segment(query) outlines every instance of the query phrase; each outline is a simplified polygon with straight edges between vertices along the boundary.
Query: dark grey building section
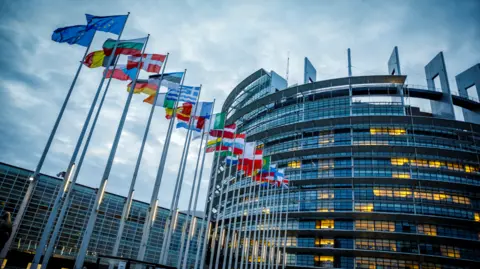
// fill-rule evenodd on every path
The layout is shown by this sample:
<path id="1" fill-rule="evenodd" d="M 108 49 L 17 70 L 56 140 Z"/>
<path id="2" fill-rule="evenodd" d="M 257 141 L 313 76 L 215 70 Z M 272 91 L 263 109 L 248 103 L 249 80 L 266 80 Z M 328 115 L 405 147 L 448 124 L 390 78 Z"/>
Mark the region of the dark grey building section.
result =
<path id="1" fill-rule="evenodd" d="M 304 62 L 304 84 L 309 83 L 315 82 L 316 80 L 317 71 L 316 70 L 313 65 L 307 57 L 305 57 Z"/>
<path id="2" fill-rule="evenodd" d="M 473 86 L 473 90 L 475 90 L 477 94 L 477 98 L 480 97 L 480 64 L 477 64 L 459 74 L 455 77 L 458 89 L 460 96 L 465 97 L 468 99 L 475 99 L 469 96 L 468 90 Z M 480 109 L 476 109 L 472 111 L 464 108 L 463 113 L 465 121 L 472 122 L 480 124 Z M 476 101 L 478 102 L 478 98 Z"/>
<path id="3" fill-rule="evenodd" d="M 401 75 L 400 61 L 399 58 L 398 48 L 399 47 L 395 46 L 390 57 L 388 61 L 388 71 L 390 75 Z"/>
<path id="4" fill-rule="evenodd" d="M 439 52 L 425 67 L 425 71 L 428 89 L 435 91 L 436 88 L 440 87 L 443 94 L 440 100 L 436 101 L 431 100 L 432 111 L 440 117 L 450 119 L 455 119 L 455 115 L 452 102 L 450 86 L 448 81 L 448 77 L 443 52 Z M 434 80 L 438 76 L 441 85 L 435 85 Z"/>

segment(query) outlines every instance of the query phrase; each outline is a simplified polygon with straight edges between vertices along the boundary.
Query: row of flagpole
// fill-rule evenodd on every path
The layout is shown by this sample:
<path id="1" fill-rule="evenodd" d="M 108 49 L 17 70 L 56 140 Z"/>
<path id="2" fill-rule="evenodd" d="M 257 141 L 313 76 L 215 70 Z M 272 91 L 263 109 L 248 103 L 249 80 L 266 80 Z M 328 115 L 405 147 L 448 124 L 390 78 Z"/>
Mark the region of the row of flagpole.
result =
<path id="1" fill-rule="evenodd" d="M 195 267 L 203 269 L 209 239 L 211 244 L 209 261 L 209 268 L 221 268 L 252 268 L 278 266 L 280 262 L 279 240 L 282 217 L 283 203 L 284 174 L 261 155 L 257 156 L 257 142 L 246 143 L 244 134 L 237 134 L 236 124 L 225 126 L 225 113 L 213 114 L 214 102 L 201 102 L 210 105 L 205 112 L 200 102 L 201 87 L 184 86 L 186 68 L 174 86 L 169 84 L 167 93 L 159 93 L 165 79 L 165 70 L 169 54 L 163 55 L 145 54 L 149 38 L 120 41 L 129 14 L 116 16 L 98 17 L 87 15 L 88 26 L 74 26 L 57 29 L 54 33 L 60 32 L 55 41 L 81 45 L 87 48 L 58 116 L 13 224 L 12 235 L 0 255 L 4 259 L 12 243 L 39 178 L 40 172 L 82 67 L 86 65 L 92 68 L 102 66 L 106 67 L 86 118 L 60 188 L 45 226 L 32 263 L 34 269 L 41 263 L 45 268 L 53 254 L 62 225 L 71 201 L 71 197 L 112 78 L 123 80 L 132 80 L 108 158 L 82 238 L 75 262 L 74 269 L 82 268 L 107 186 L 113 163 L 133 96 L 136 91 L 141 69 L 151 72 L 161 73 L 159 77 L 152 78 L 156 86 L 144 102 L 153 96 L 153 101 L 127 196 L 123 208 L 116 239 L 111 255 L 118 256 L 123 231 L 131 209 L 137 177 L 154 112 L 161 95 L 165 100 L 161 106 L 171 110 L 170 120 L 144 225 L 137 260 L 144 260 L 152 228 L 157 217 L 158 198 L 168 154 L 169 146 L 176 118 L 186 123 L 187 132 L 172 199 L 166 222 L 159 260 L 163 264 L 176 264 L 168 260 L 172 237 L 178 227 L 178 206 L 187 166 L 187 159 L 194 130 L 201 133 L 201 141 L 185 220 L 182 226 L 177 268 L 187 268 L 189 251 L 196 225 L 192 210 L 196 209 L 204 166 L 210 135 L 219 140 L 219 148 L 214 144 L 214 151 L 217 155 L 212 164 L 211 183 L 207 190 L 206 214 L 198 237 Z M 100 64 L 95 60 L 98 50 L 87 55 L 96 30 L 118 34 L 117 40 L 106 40 Z M 119 55 L 130 55 L 127 69 L 119 69 L 121 74 L 115 74 Z M 98 108 L 97 104 L 105 78 L 109 78 Z M 97 111 L 85 142 L 84 139 L 96 106 Z M 235 153 L 238 137 L 242 137 L 241 153 Z M 211 225 L 213 205 L 217 199 L 215 223 Z M 82 143 L 85 143 L 76 169 L 75 164 Z M 278 185 L 281 190 L 280 197 L 276 200 L 274 195 L 280 193 L 270 184 Z M 283 244 L 284 267 L 286 239 L 285 230 Z M 221 161 L 222 152 L 232 153 Z M 242 204 L 241 215 L 237 216 L 240 200 Z M 276 208 L 278 199 L 282 200 L 279 209 L 271 210 Z M 201 148 L 206 132 L 205 147 Z M 260 185 L 256 179 L 260 172 Z M 233 169 L 235 157 L 238 164 Z M 224 142 L 231 140 L 230 147 Z M 205 121 L 209 119 L 209 123 L 205 128 Z M 241 222 L 237 228 L 237 217 Z M 204 232 L 203 242 L 199 239 Z M 198 173 L 200 159 L 202 164 Z M 178 107 L 182 101 L 182 110 Z M 269 176 L 274 169 L 274 176 Z M 227 210 L 228 201 L 231 207 Z M 156 62 L 151 59 L 158 57 Z"/>
<path id="2" fill-rule="evenodd" d="M 276 193 L 277 199 L 274 199 L 275 195 L 272 190 L 270 184 L 266 184 L 267 189 L 263 190 L 253 179 L 247 186 L 236 186 L 236 189 L 230 190 L 230 186 L 238 182 L 230 179 L 232 165 L 231 163 L 227 174 L 227 166 L 221 166 L 217 165 L 213 173 L 212 180 L 215 183 L 218 179 L 220 169 L 221 171 L 220 192 L 216 210 L 217 217 L 211 240 L 211 250 L 209 268 L 220 268 L 221 247 L 223 246 L 223 258 L 222 269 L 227 268 L 257 268 L 271 268 L 275 265 L 276 269 L 281 263 L 283 269 L 286 263 L 279 260 L 281 256 L 285 257 L 286 233 L 282 241 L 280 230 L 282 227 L 282 214 L 286 216 L 283 211 L 284 189 L 281 182 L 281 192 Z M 240 195 L 242 188 L 244 197 L 242 204 L 238 233 L 235 233 L 236 228 L 238 207 L 239 207 Z M 243 239 L 243 246 L 241 254 L 238 251 L 242 243 L 243 216 L 245 211 L 244 208 L 247 203 L 247 214 Z M 228 211 L 226 206 L 228 198 L 233 201 L 237 198 L 237 203 L 231 205 Z M 210 205 L 214 203 L 214 194 L 216 190 L 212 190 Z M 230 219 L 228 226 L 225 231 L 224 223 L 225 219 Z M 280 255 L 280 248 L 279 244 L 283 245 L 282 255 Z M 227 253 L 230 244 L 230 252 L 227 263 Z M 226 187 L 224 187 L 226 173 L 228 177 L 226 181 Z M 233 197 L 229 198 L 229 191 L 232 192 Z M 217 156 L 217 164 L 221 158 Z M 267 173 L 270 174 L 270 165 Z M 242 175 L 239 181 L 242 184 Z M 250 254 L 250 247 L 252 244 L 251 255 Z M 209 216 L 212 211 L 210 206 Z M 280 206 L 278 206 L 278 200 L 280 200 Z M 286 220 L 283 226 L 286 226 Z M 238 262 L 239 255 L 241 256 Z M 248 192 L 245 190 L 249 188 Z"/>
<path id="3" fill-rule="evenodd" d="M 114 75 L 118 60 L 117 48 L 129 14 L 117 16 L 98 17 L 87 15 L 88 26 L 74 26 L 57 29 L 51 39 L 60 43 L 79 44 L 87 48 L 65 99 L 41 157 L 27 190 L 25 197 L 15 218 L 11 236 L 1 253 L 0 259 L 4 260 L 18 229 L 39 178 L 40 172 L 67 105 L 72 92 L 83 65 L 87 65 L 88 54 L 94 35 L 97 30 L 118 34 L 103 75 L 93 100 L 67 169 L 64 173 L 64 180 L 54 201 L 52 209 L 45 226 L 32 263 L 34 269 L 41 263 L 45 269 L 54 251 L 55 245 L 67 211 L 71 203 L 71 196 L 83 162 L 112 78 L 125 80 Z M 118 126 L 105 169 L 93 204 L 75 263 L 75 268 L 82 268 L 95 224 L 103 199 L 115 156 L 132 98 L 135 91 L 149 37 L 147 36 L 141 46 L 140 58 L 135 67 L 136 71 L 132 82 Z M 155 220 L 158 204 L 158 195 L 176 115 L 178 104 L 182 97 L 182 92 L 186 71 L 182 73 L 181 81 L 173 107 L 171 118 L 158 170 L 150 206 L 142 234 L 142 240 L 137 258 L 143 261 L 151 228 Z M 136 180 L 150 126 L 162 83 L 168 57 L 168 52 L 163 61 L 160 79 L 154 92 L 155 95 L 147 122 L 134 173 L 131 181 L 128 195 L 124 205 L 116 240 L 112 253 L 113 257 L 118 254 L 122 235 L 132 204 Z M 192 133 L 192 127 L 199 103 L 200 87 L 196 96 L 194 113 L 188 113 L 188 120 L 186 141 L 177 179 L 176 190 L 172 199 L 171 214 L 178 205 Z M 178 215 L 169 214 L 170 224 L 165 235 L 168 239 L 163 242 L 161 257 L 159 262 L 166 262 L 171 238 Z M 108 77 L 108 81 L 86 140 L 76 170 L 75 163 L 101 92 L 104 81 Z M 189 243 L 192 239 L 195 219 L 191 213 L 191 202 L 193 195 L 193 188 L 189 204 L 189 211 L 186 222 L 191 217 L 190 230 L 188 238 Z M 205 158 L 204 152 L 195 196 L 194 209 L 196 208 Z M 200 113 L 199 118 L 208 118 L 213 112 L 213 103 L 207 116 Z M 188 260 L 188 247 L 184 259 L 184 268 Z M 198 158 L 195 173 L 196 177 L 199 159 Z M 108 72 L 113 63 L 112 74 Z M 92 68 L 92 60 L 88 65 Z M 85 38 L 91 39 L 86 43 Z M 202 143 L 204 133 L 202 131 Z"/>

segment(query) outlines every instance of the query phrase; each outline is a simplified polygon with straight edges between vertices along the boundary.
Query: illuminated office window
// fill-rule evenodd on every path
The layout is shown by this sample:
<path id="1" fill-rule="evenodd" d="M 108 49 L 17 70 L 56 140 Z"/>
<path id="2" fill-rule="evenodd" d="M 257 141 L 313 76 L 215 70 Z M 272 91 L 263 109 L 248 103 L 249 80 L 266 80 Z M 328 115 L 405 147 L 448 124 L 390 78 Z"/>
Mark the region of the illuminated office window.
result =
<path id="1" fill-rule="evenodd" d="M 392 178 L 410 179 L 408 178 L 410 178 L 410 174 L 405 172 L 392 172 Z"/>
<path id="2" fill-rule="evenodd" d="M 319 258 L 320 261 L 328 262 L 332 262 L 334 261 L 334 257 L 332 256 L 320 256 L 320 260 Z"/>
<path id="3" fill-rule="evenodd" d="M 375 188 L 373 191 L 375 196 L 388 197 L 408 198 L 412 197 L 412 191 L 408 189 L 401 189 L 379 188 Z"/>
<path id="4" fill-rule="evenodd" d="M 317 220 L 316 228 L 319 229 L 333 229 L 334 227 L 334 220 L 319 220 L 318 222 Z"/>
<path id="5" fill-rule="evenodd" d="M 320 246 L 323 247 L 333 247 L 334 245 L 334 240 L 332 239 L 321 239 L 320 242 Z"/>
<path id="6" fill-rule="evenodd" d="M 380 128 L 381 127 L 377 127 L 373 128 L 370 128 L 370 134 L 373 135 L 390 135 L 395 136 L 404 135 L 406 134 L 406 130 L 402 128 L 387 127 L 389 128 L 384 127 Z"/>
<path id="7" fill-rule="evenodd" d="M 295 161 L 292 161 L 288 163 L 288 167 L 291 168 L 301 168 L 301 161 L 299 160 Z"/>
<path id="8" fill-rule="evenodd" d="M 476 167 L 469 165 L 465 165 L 465 172 L 470 173 L 478 173 L 479 170 L 478 167 Z"/>
<path id="9" fill-rule="evenodd" d="M 374 207 L 373 203 L 356 203 L 355 206 L 355 211 L 366 212 L 372 212 L 374 208 Z"/>
<path id="10" fill-rule="evenodd" d="M 332 190 L 319 190 L 318 193 L 318 199 L 334 199 L 334 191 Z"/>
<path id="11" fill-rule="evenodd" d="M 460 250 L 456 247 L 442 245 L 441 244 L 440 249 L 442 256 L 445 256 L 455 258 L 460 258 Z"/>
<path id="12" fill-rule="evenodd" d="M 436 225 L 426 224 L 419 224 L 417 227 L 418 233 L 419 233 L 432 236 L 437 236 L 437 232 Z"/>
<path id="13" fill-rule="evenodd" d="M 402 166 L 409 163 L 409 159 L 407 158 L 391 158 L 391 164 L 393 165 Z"/>
<path id="14" fill-rule="evenodd" d="M 374 221 L 360 220 L 356 220 L 355 223 L 355 229 L 358 230 L 374 231 L 375 230 Z"/>

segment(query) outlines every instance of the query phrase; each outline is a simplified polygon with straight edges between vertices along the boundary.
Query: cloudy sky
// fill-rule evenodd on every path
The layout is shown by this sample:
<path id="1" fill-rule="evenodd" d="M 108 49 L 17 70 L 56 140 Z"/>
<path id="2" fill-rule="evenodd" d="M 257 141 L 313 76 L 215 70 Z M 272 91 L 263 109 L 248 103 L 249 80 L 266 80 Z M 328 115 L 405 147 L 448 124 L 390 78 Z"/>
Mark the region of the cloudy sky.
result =
<path id="1" fill-rule="evenodd" d="M 131 13 L 123 35 L 125 39 L 136 38 L 151 34 L 147 53 L 171 53 L 166 71 L 180 71 L 187 68 L 186 84 L 194 85 L 203 84 L 202 100 L 217 99 L 217 111 L 232 88 L 245 77 L 261 67 L 285 75 L 288 53 L 290 56 L 290 71 L 289 84 L 300 83 L 303 77 L 303 58 L 307 55 L 317 69 L 317 80 L 346 76 L 347 72 L 346 48 L 352 48 L 353 75 L 387 74 L 386 62 L 395 44 L 399 47 L 402 72 L 408 75 L 407 84 L 425 85 L 424 66 L 440 51 L 444 51 L 451 86 L 456 92 L 455 75 L 480 61 L 480 1 L 458 1 L 251 1 L 155 1 L 5 0 L 0 3 L 0 115 L 0 161 L 29 169 L 35 168 L 62 103 L 84 52 L 84 47 L 56 43 L 50 40 L 52 31 L 59 27 L 85 23 L 84 14 L 107 15 Z M 101 70 L 84 68 L 80 76 L 41 173 L 53 175 L 66 168 L 100 79 Z M 113 80 L 78 182 L 93 187 L 98 187 L 127 95 L 125 82 Z M 143 96 L 134 96 L 111 173 L 107 191 L 123 195 L 127 194 L 150 106 L 142 103 Z M 136 188 L 136 199 L 149 201 L 164 141 L 167 122 L 164 118 L 164 112 L 159 110 L 155 113 Z M 176 130 L 172 137 L 167 166 L 160 192 L 160 205 L 169 206 L 185 136 L 185 130 Z M 191 187 L 193 171 L 199 144 L 195 142 L 189 154 L 187 171 L 179 209 L 185 209 Z M 114 35 L 98 32 L 92 48 L 98 50 L 105 39 Z M 202 181 L 202 196 L 198 209 L 202 209 L 208 179 L 205 175 Z M 211 161 L 208 157 L 204 175 L 209 174 Z"/>

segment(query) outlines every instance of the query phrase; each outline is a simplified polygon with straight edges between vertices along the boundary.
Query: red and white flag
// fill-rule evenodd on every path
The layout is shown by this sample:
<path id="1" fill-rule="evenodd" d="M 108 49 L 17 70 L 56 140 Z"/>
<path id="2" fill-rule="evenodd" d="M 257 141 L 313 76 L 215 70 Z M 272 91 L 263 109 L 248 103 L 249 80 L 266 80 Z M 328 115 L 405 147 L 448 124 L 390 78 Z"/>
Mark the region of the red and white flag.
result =
<path id="1" fill-rule="evenodd" d="M 223 128 L 225 129 L 214 129 L 210 130 L 210 135 L 214 137 L 221 137 L 226 138 L 233 139 L 236 131 L 236 124 L 234 123 L 235 124 L 228 125 Z"/>
<path id="2" fill-rule="evenodd" d="M 239 163 L 238 168 L 242 170 L 248 174 L 246 175 L 250 175 L 252 172 L 252 170 L 259 169 L 262 167 L 263 161 L 263 149 L 261 149 L 257 147 L 255 142 L 246 142 L 245 145 L 243 154 L 243 158 L 239 158 Z"/>
<path id="3" fill-rule="evenodd" d="M 142 56 L 138 55 L 129 56 L 128 59 L 127 65 L 127 69 L 132 69 L 137 67 L 139 62 L 140 62 L 141 57 L 143 57 L 142 64 L 141 62 L 140 68 L 148 72 L 156 73 L 160 73 L 161 67 L 164 61 L 165 61 L 166 55 L 154 54 L 143 54 Z"/>

